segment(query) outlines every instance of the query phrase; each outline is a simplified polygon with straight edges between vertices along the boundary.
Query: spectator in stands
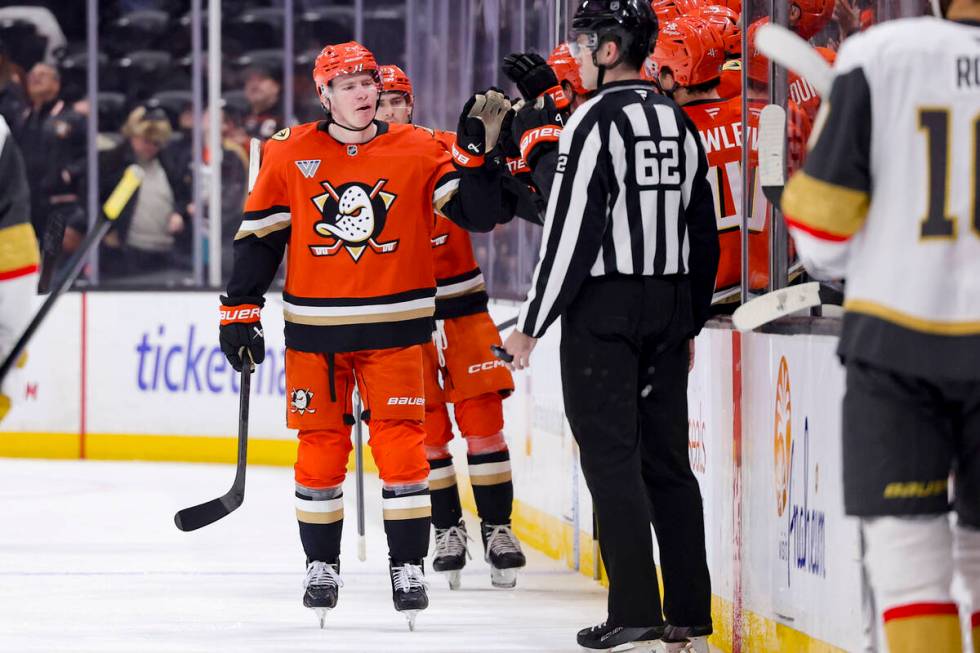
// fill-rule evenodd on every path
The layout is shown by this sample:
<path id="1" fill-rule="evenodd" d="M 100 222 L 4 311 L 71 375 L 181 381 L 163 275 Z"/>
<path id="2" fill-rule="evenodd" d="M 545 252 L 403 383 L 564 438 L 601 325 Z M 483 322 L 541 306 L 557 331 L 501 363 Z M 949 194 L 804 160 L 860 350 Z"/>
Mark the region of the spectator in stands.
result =
<path id="1" fill-rule="evenodd" d="M 52 272 L 51 268 L 58 256 L 66 222 L 73 222 L 83 218 L 81 197 L 86 159 L 86 128 L 85 119 L 60 98 L 61 85 L 59 71 L 49 64 L 39 63 L 32 67 L 27 77 L 27 84 L 30 106 L 24 113 L 14 132 L 24 157 L 31 193 L 31 220 L 44 254 L 41 289 L 45 288 Z"/>
<path id="2" fill-rule="evenodd" d="M 126 142 L 100 155 L 100 201 L 104 201 L 116 186 L 129 165 L 136 164 L 142 169 L 143 179 L 139 189 L 104 239 L 100 261 L 102 273 L 108 277 L 132 276 L 172 269 L 187 267 L 188 253 L 185 248 L 178 246 L 178 237 L 186 230 L 188 205 L 191 199 L 191 188 L 181 162 L 180 152 L 168 146 L 172 133 L 171 125 L 164 111 L 140 106 L 132 111 L 122 129 Z M 65 234 L 65 250 L 74 250 L 80 242 L 85 225 L 75 224 Z"/>
<path id="3" fill-rule="evenodd" d="M 22 62 L 26 67 L 38 61 L 53 64 L 64 54 L 67 43 L 65 34 L 58 19 L 50 9 L 42 6 L 30 6 L 38 3 L 21 2 L 13 5 L 0 8 L 0 21 L 11 20 L 21 20 L 33 25 L 35 34 L 31 39 L 31 46 L 26 49 L 34 56 L 28 61 Z"/>
<path id="4" fill-rule="evenodd" d="M 266 65 L 257 64 L 246 69 L 244 77 L 244 92 L 251 109 L 250 113 L 245 117 L 244 128 L 250 137 L 266 139 L 281 129 L 284 122 L 281 100 L 281 71 Z"/>
<path id="5" fill-rule="evenodd" d="M 22 71 L 10 57 L 5 43 L 0 38 L 0 113 L 12 129 L 19 124 L 27 104 Z"/>

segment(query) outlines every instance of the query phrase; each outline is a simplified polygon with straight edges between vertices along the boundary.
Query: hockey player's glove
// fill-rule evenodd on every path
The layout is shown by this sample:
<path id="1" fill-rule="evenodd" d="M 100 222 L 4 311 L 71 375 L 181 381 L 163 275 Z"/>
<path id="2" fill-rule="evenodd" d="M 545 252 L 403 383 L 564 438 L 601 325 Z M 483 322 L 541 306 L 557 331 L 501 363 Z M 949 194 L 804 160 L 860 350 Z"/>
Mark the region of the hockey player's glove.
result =
<path id="1" fill-rule="evenodd" d="M 452 153 L 455 161 L 460 167 L 473 168 L 482 166 L 486 155 L 496 146 L 500 134 L 502 121 L 512 106 L 506 96 L 497 89 L 492 88 L 482 93 L 475 94 L 465 105 L 460 117 L 457 130 L 457 137 Z"/>
<path id="2" fill-rule="evenodd" d="M 553 70 L 539 54 L 533 52 L 509 54 L 505 57 L 502 67 L 504 73 L 516 86 L 525 100 L 532 101 L 545 94 L 551 96 L 556 106 L 560 109 L 565 109 L 571 100 L 566 96 Z"/>
<path id="3" fill-rule="evenodd" d="M 239 372 L 242 370 L 242 347 L 255 364 L 263 363 L 265 352 L 264 334 L 260 320 L 261 305 L 264 301 L 259 298 L 242 297 L 230 298 L 222 295 L 220 311 L 220 329 L 219 340 L 222 351 L 234 369 Z"/>
<path id="4" fill-rule="evenodd" d="M 506 113 L 502 122 L 498 144 L 501 151 L 508 160 L 513 159 L 519 159 L 521 155 L 518 143 L 519 139 L 513 134 L 513 120 L 516 113 L 514 107 Z"/>
<path id="5" fill-rule="evenodd" d="M 513 120 L 512 133 L 517 142 L 521 156 L 533 170 L 540 155 L 549 149 L 556 147 L 562 130 L 563 122 L 562 115 L 550 97 L 544 96 L 531 103 L 520 104 Z"/>

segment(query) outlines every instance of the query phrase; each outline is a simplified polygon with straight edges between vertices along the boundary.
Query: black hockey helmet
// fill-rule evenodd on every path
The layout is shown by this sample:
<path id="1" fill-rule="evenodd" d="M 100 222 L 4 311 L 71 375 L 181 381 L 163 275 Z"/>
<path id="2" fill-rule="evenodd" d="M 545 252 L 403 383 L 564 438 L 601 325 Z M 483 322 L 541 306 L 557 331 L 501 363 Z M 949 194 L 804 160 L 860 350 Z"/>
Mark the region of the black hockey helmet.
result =
<path id="1" fill-rule="evenodd" d="M 621 57 L 612 66 L 617 65 L 625 59 L 640 68 L 655 46 L 658 32 L 658 20 L 652 8 L 650 0 L 580 0 L 572 22 L 572 40 L 583 34 L 589 35 L 591 42 L 589 46 L 593 51 L 593 61 L 595 61 L 595 51 L 602 43 L 615 39 L 621 51 Z"/>

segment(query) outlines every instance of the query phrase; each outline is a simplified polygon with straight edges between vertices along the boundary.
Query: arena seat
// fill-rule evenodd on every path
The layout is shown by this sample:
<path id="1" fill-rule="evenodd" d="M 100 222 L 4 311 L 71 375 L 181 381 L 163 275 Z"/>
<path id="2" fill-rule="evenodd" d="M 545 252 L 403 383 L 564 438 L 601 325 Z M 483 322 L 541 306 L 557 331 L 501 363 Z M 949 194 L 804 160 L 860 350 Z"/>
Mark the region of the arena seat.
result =
<path id="1" fill-rule="evenodd" d="M 171 21 L 167 12 L 151 9 L 132 11 L 114 21 L 107 31 L 107 37 L 101 40 L 104 48 L 118 55 L 132 50 L 149 49 L 160 47 L 165 47 L 164 37 L 170 26 Z"/>
<path id="2" fill-rule="evenodd" d="M 147 106 L 157 106 L 163 109 L 166 113 L 174 128 L 178 128 L 180 114 L 193 105 L 193 94 L 190 90 L 180 89 L 166 90 L 155 93 L 147 102 Z"/>
<path id="3" fill-rule="evenodd" d="M 282 47 L 283 37 L 282 37 L 284 18 L 282 9 L 269 7 L 248 10 L 234 17 L 228 16 L 231 20 L 225 23 L 223 34 L 239 42 L 242 46 L 251 50 Z"/>
<path id="4" fill-rule="evenodd" d="M 121 128 L 126 116 L 126 97 L 123 93 L 115 92 L 99 92 L 98 97 L 98 128 L 100 132 L 116 132 Z"/>
<path id="5" fill-rule="evenodd" d="M 353 8 L 349 7 L 326 7 L 304 12 L 297 17 L 295 31 L 295 50 L 315 49 L 319 51 L 326 43 L 339 43 L 353 39 L 355 19 Z"/>
<path id="6" fill-rule="evenodd" d="M 175 67 L 171 56 L 168 52 L 155 50 L 137 50 L 128 53 L 115 61 L 115 67 L 119 74 L 120 80 L 120 90 L 126 93 L 130 100 L 141 101 L 148 99 L 151 95 L 159 91 L 172 74 Z"/>

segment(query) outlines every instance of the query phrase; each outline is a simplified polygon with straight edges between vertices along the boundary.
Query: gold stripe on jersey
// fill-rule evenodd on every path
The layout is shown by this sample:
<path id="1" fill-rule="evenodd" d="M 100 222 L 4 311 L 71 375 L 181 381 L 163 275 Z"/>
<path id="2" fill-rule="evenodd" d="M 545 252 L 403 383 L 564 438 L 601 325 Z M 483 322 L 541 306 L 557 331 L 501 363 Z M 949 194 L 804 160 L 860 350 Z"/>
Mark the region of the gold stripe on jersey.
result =
<path id="1" fill-rule="evenodd" d="M 25 222 L 8 227 L 0 228 L 0 274 L 17 270 L 38 264 L 40 260 L 39 255 L 38 245 L 33 228 L 29 222 Z"/>
<path id="2" fill-rule="evenodd" d="M 478 293 L 482 291 L 486 291 L 486 284 L 481 282 L 477 285 L 470 287 L 466 289 L 437 295 L 437 300 L 444 300 L 451 299 L 471 294 Z"/>
<path id="3" fill-rule="evenodd" d="M 908 314 L 869 300 L 857 299 L 847 299 L 844 304 L 844 310 L 852 312 L 872 316 L 908 329 L 934 335 L 947 336 L 959 336 L 980 335 L 980 321 L 958 322 L 929 320 Z"/>
<path id="4" fill-rule="evenodd" d="M 434 305 L 430 307 L 385 313 L 344 315 L 338 316 L 320 316 L 300 315 L 284 309 L 284 317 L 287 322 L 313 326 L 334 326 L 396 322 L 425 318 L 434 315 L 435 310 Z"/>
<path id="5" fill-rule="evenodd" d="M 434 190 L 433 197 L 433 207 L 435 211 L 441 213 L 444 206 L 454 197 L 458 190 L 459 186 L 459 178 L 453 178 L 441 184 Z"/>
<path id="6" fill-rule="evenodd" d="M 784 213 L 800 224 L 835 236 L 850 237 L 860 230 L 866 218 L 870 203 L 869 196 L 867 192 L 844 187 L 818 179 L 801 171 L 794 174 L 786 186 L 782 199 L 782 208 Z"/>
<path id="7" fill-rule="evenodd" d="M 235 241 L 251 235 L 261 238 L 269 234 L 289 227 L 291 223 L 291 214 L 287 212 L 278 212 L 259 219 L 243 219 L 238 231 L 235 236 Z"/>

